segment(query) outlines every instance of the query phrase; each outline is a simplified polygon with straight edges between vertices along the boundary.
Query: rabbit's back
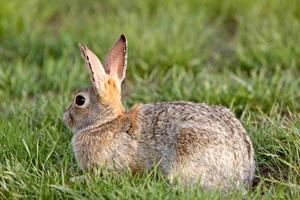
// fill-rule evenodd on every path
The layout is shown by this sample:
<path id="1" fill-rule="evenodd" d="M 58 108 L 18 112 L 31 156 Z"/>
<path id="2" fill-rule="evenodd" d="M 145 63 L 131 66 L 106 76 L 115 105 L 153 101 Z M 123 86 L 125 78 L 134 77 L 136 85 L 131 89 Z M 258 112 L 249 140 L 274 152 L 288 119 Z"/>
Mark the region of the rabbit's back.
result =
<path id="1" fill-rule="evenodd" d="M 254 170 L 254 155 L 251 142 L 242 125 L 228 109 L 218 106 L 209 106 L 206 104 L 200 104 L 180 101 L 176 102 L 149 104 L 141 106 L 137 119 L 139 128 L 141 145 L 141 151 L 144 157 L 148 157 L 153 162 L 158 162 L 162 172 L 172 179 L 178 175 L 186 182 L 192 182 L 199 181 L 206 186 L 222 184 L 229 179 L 237 184 L 244 184 L 249 185 L 252 181 Z"/>

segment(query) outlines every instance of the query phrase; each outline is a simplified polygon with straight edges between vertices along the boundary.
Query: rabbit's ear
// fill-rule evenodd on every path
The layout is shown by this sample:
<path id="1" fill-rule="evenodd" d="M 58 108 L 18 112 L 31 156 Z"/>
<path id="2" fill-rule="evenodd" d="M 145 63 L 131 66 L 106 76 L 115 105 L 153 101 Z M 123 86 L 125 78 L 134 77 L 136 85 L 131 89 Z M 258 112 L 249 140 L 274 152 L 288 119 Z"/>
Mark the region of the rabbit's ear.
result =
<path id="1" fill-rule="evenodd" d="M 101 92 L 101 85 L 103 85 L 105 80 L 107 79 L 107 74 L 106 74 L 102 65 L 100 61 L 96 55 L 89 49 L 84 45 L 83 44 L 79 44 L 80 50 L 81 50 L 81 54 L 85 61 L 85 65 L 88 70 L 90 74 L 93 85 L 99 94 L 100 90 Z"/>
<path id="2" fill-rule="evenodd" d="M 126 36 L 122 34 L 116 43 L 107 55 L 104 64 L 104 68 L 105 72 L 115 79 L 118 83 L 120 85 L 125 78 L 125 74 L 127 65 L 127 41 Z"/>

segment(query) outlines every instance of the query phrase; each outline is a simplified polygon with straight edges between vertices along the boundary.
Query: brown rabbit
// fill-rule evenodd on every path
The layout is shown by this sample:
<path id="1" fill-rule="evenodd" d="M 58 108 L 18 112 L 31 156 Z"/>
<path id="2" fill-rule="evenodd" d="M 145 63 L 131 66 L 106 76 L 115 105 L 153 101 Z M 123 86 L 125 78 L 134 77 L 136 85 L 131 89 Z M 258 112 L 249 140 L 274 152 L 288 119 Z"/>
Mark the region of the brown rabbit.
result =
<path id="1" fill-rule="evenodd" d="M 170 180 L 181 180 L 184 184 L 199 183 L 205 188 L 218 187 L 225 189 L 240 186 L 249 186 L 252 182 L 255 167 L 254 154 L 252 144 L 242 125 L 228 109 L 223 107 L 182 101 L 135 105 L 130 110 L 125 110 L 121 101 L 121 84 L 125 77 L 127 57 L 127 43 L 126 36 L 122 35 L 108 54 L 103 66 L 94 53 L 81 43 L 80 48 L 92 81 L 92 86 L 77 93 L 72 104 L 64 113 L 64 123 L 71 128 L 74 134 L 72 141 L 74 153 L 82 169 L 87 170 L 103 167 L 119 171 L 129 169 L 134 173 L 147 171 L 157 165 L 164 175 Z"/>

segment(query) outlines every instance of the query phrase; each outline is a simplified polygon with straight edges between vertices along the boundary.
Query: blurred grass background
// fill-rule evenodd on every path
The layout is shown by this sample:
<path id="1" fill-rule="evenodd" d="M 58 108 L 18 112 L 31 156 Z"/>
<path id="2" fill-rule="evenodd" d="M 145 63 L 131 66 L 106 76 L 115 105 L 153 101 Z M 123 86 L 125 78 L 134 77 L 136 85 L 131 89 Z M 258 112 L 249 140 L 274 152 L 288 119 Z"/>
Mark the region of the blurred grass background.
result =
<path id="1" fill-rule="evenodd" d="M 202 198 L 207 199 L 220 199 L 219 193 L 201 191 L 198 187 L 186 189 L 178 187 L 171 187 L 155 174 L 139 179 L 126 175 L 116 178 L 110 175 L 95 177 L 83 183 L 71 183 L 69 178 L 82 174 L 74 160 L 70 143 L 71 134 L 60 121 L 63 111 L 71 101 L 74 90 L 88 86 L 89 80 L 79 53 L 78 43 L 83 42 L 103 59 L 106 53 L 121 33 L 125 33 L 129 43 L 129 50 L 127 78 L 123 87 L 124 104 L 129 107 L 138 102 L 185 100 L 226 106 L 231 108 L 242 121 L 254 143 L 258 167 L 254 187 L 248 191 L 247 197 L 253 199 L 300 199 L 300 125 L 299 121 L 300 97 L 300 2 L 296 0 L 281 1 L 273 0 L 252 1 L 248 0 L 230 0 L 226 1 L 212 0 L 161 1 L 155 0 L 133 1 L 82 1 L 76 0 L 66 1 L 14 0 L 8 1 L 0 0 L 0 169 L 0 198 L 45 198 L 49 199 L 84 198 L 107 199 L 111 198 L 184 199 Z M 229 199 L 241 198 L 240 193 L 236 192 L 225 197 Z"/>

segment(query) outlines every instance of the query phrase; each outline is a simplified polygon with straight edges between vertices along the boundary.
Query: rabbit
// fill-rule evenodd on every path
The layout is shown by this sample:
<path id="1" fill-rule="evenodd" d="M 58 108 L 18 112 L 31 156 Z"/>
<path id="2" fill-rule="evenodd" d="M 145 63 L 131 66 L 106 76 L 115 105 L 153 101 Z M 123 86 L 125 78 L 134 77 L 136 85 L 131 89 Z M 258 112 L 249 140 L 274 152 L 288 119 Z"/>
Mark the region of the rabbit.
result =
<path id="1" fill-rule="evenodd" d="M 138 104 L 127 110 L 123 106 L 121 100 L 121 84 L 124 80 L 127 66 L 127 39 L 123 33 L 107 55 L 103 66 L 94 53 L 84 45 L 80 44 L 80 50 L 91 79 L 92 85 L 88 88 L 81 90 L 76 94 L 72 104 L 64 111 L 63 121 L 73 132 L 72 144 L 74 153 L 80 167 L 83 171 L 103 168 L 118 172 L 123 172 L 128 169 L 134 174 L 147 172 L 156 166 L 171 183 L 178 181 L 186 185 L 200 184 L 203 188 L 225 188 L 247 187 L 251 186 L 255 169 L 254 151 L 251 140 L 240 122 L 229 109 L 219 106 L 210 106 L 204 103 L 196 103 L 184 101 L 167 102 L 144 104 Z"/>

